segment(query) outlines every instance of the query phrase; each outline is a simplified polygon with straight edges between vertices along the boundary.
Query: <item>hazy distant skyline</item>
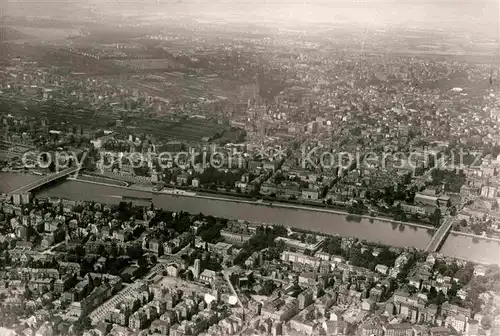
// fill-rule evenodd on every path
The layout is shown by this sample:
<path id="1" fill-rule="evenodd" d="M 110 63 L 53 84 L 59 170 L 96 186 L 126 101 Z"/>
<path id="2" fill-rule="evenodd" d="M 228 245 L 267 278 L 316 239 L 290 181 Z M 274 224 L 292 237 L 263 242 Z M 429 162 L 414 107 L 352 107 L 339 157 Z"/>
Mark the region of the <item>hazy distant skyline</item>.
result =
<path id="1" fill-rule="evenodd" d="M 295 25 L 349 23 L 384 27 L 442 29 L 462 30 L 466 29 L 483 32 L 498 37 L 500 28 L 499 21 L 500 16 L 499 1 L 486 1 L 474 0 L 463 2 L 448 0 L 431 1 L 427 0 L 412 1 L 406 0 L 391 0 L 387 1 L 373 0 L 358 1 L 320 0 L 303 1 L 293 0 L 274 0 L 270 1 L 260 0 L 145 0 L 50 0 L 40 1 L 18 0 L 8 0 L 2 6 L 3 15 L 46 16 L 62 19 L 74 16 L 82 18 L 82 14 L 92 14 L 115 19 L 124 16 L 136 19 L 151 19 L 160 20 L 177 15 L 187 18 L 208 20 L 216 23 L 225 21 L 247 23 L 255 23 L 264 22 L 276 25 Z"/>

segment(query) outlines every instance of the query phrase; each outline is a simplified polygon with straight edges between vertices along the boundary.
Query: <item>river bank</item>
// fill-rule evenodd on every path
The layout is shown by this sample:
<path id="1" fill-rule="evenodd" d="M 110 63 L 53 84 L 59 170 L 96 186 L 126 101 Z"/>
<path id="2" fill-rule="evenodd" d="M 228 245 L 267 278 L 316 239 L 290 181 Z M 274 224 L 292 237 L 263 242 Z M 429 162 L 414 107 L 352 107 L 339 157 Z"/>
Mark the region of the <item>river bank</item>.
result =
<path id="1" fill-rule="evenodd" d="M 80 174 L 76 179 L 86 181 L 92 182 L 101 183 L 109 185 L 123 186 L 126 187 L 130 186 L 130 183 L 123 181 L 118 180 L 104 177 L 94 176 L 95 175 Z M 71 177 L 67 177 L 70 178 L 75 179 L 75 178 Z"/>
<path id="2" fill-rule="evenodd" d="M 274 202 L 262 202 L 244 199 L 245 198 L 230 197 L 193 193 L 187 193 L 183 192 L 175 193 L 175 191 L 170 189 L 163 191 L 158 191 L 160 192 L 153 191 L 152 187 L 140 187 L 132 185 L 128 186 L 113 185 L 94 181 L 83 180 L 79 178 L 67 178 L 70 179 L 77 180 L 82 182 L 89 183 L 100 184 L 106 186 L 114 186 L 130 190 L 145 191 L 159 194 L 163 193 L 176 196 L 191 197 L 210 200 L 216 200 L 226 202 L 257 205 L 263 207 L 269 207 L 284 208 L 308 211 L 321 212 L 346 216 L 353 216 L 359 218 L 384 222 L 401 225 L 411 226 L 424 229 L 435 230 L 437 229 L 432 226 L 408 222 L 398 221 L 384 217 L 365 215 L 350 214 L 349 212 L 340 210 L 310 206 L 282 203 L 278 201 Z"/>
<path id="3" fill-rule="evenodd" d="M 399 221 L 385 217 L 365 215 L 353 215 L 346 211 L 341 210 L 317 207 L 276 202 L 262 202 L 240 198 L 236 196 L 228 197 L 214 195 L 194 193 L 181 193 L 177 194 L 172 190 L 166 191 L 154 191 L 152 187 L 148 187 L 135 185 L 122 181 L 104 177 L 96 177 L 92 175 L 83 175 L 76 177 L 68 177 L 67 180 L 71 180 L 86 183 L 137 191 L 144 192 L 150 192 L 154 194 L 160 194 L 162 193 L 176 196 L 191 197 L 202 199 L 213 200 L 245 204 L 250 204 L 265 207 L 285 208 L 299 210 L 321 212 L 339 215 L 347 216 L 351 215 L 361 219 L 375 220 L 388 223 L 415 227 L 434 231 L 437 229 L 431 226 L 415 223 Z M 489 240 L 499 242 L 500 240 L 452 230 L 450 233 L 461 235 L 477 239 Z M 30 176 L 35 179 L 38 177 L 28 173 L 15 173 L 25 176 Z"/>
<path id="4" fill-rule="evenodd" d="M 328 235 L 351 236 L 375 243 L 400 247 L 413 247 L 424 250 L 436 229 L 430 226 L 362 215 L 358 216 L 363 221 L 359 223 L 346 220 L 349 213 L 344 211 L 278 203 L 274 203 L 270 206 L 263 202 L 210 195 L 176 194 L 169 192 L 153 192 L 150 188 L 118 187 L 125 191 L 132 191 L 131 195 L 142 194 L 137 196 L 147 199 L 152 199 L 155 205 L 167 210 L 209 214 L 230 219 L 241 219 L 256 223 L 268 224 L 279 224 L 302 230 L 308 230 Z M 440 252 L 445 255 L 484 264 L 500 264 L 500 241 L 481 236 L 477 236 L 465 233 L 451 231 Z M 125 196 L 124 201 L 133 201 L 134 197 Z M 221 203 L 224 211 L 215 211 Z M 194 206 L 189 200 L 200 202 Z M 404 230 L 409 227 L 413 230 Z M 250 206 L 250 211 L 246 210 Z M 390 237 L 395 235 L 399 237 Z M 166 199 L 167 203 L 163 204 Z"/>
<path id="5" fill-rule="evenodd" d="M 271 204 L 262 202 L 254 201 L 248 201 L 243 199 L 229 198 L 216 196 L 194 195 L 190 197 L 204 198 L 209 199 L 219 200 L 228 202 L 243 203 L 247 203 L 261 206 L 270 207 L 285 208 L 308 211 L 321 212 L 346 216 L 353 216 L 359 218 L 397 224 L 416 227 L 426 229 L 436 230 L 434 227 L 415 223 L 399 221 L 377 216 L 364 215 L 352 214 L 346 211 L 325 208 L 299 205 L 288 204 L 279 202 L 272 202 Z"/>
<path id="6" fill-rule="evenodd" d="M 171 189 L 163 191 L 154 191 L 152 187 L 142 186 L 132 184 L 120 180 L 116 180 L 108 177 L 98 177 L 91 175 L 84 174 L 77 177 L 68 177 L 67 180 L 118 188 L 129 190 L 145 192 L 150 192 L 154 194 L 163 193 L 178 196 L 199 198 L 200 199 L 215 200 L 225 202 L 256 205 L 262 207 L 269 207 L 284 208 L 308 211 L 320 212 L 345 216 L 352 216 L 356 218 L 371 220 L 375 220 L 388 223 L 415 227 L 435 231 L 435 227 L 418 223 L 407 222 L 399 221 L 385 217 L 365 215 L 351 214 L 347 211 L 317 206 L 313 206 L 285 203 L 278 201 L 269 201 L 261 202 L 242 197 L 232 196 L 223 196 L 215 194 L 201 193 L 189 193 L 181 191 L 177 194 Z M 40 177 L 27 173 L 14 173 L 32 177 L 35 180 Z"/>
<path id="7" fill-rule="evenodd" d="M 209 195 L 197 195 L 204 198 L 185 195 L 173 195 L 169 193 L 159 193 L 145 190 L 107 184 L 75 180 L 66 180 L 41 190 L 36 195 L 42 197 L 57 197 L 73 200 L 92 201 L 111 204 L 118 204 L 122 201 L 129 201 L 146 206 L 152 202 L 137 201 L 137 199 L 151 200 L 156 207 L 175 212 L 183 211 L 195 214 L 201 213 L 223 218 L 246 221 L 256 223 L 278 224 L 292 228 L 317 232 L 323 234 L 347 237 L 355 237 L 369 242 L 398 247 L 413 247 L 417 249 L 425 249 L 433 234 L 434 230 L 422 225 L 412 225 L 408 223 L 393 221 L 384 218 L 380 220 L 369 216 L 351 221 L 347 219 L 348 214 L 336 209 L 310 208 L 290 205 L 280 206 L 269 206 L 250 200 L 224 200 L 231 197 L 221 197 Z M 488 240 L 483 237 L 474 237 L 451 233 L 444 242 L 441 251 L 444 255 L 489 264 L 500 264 L 500 242 Z M 37 176 L 6 173 L 0 173 L 0 191 L 5 192 L 29 183 L 29 179 Z"/>
<path id="8" fill-rule="evenodd" d="M 496 242 L 500 243 L 500 239 L 496 238 L 492 238 L 485 236 L 481 236 L 469 233 L 451 230 L 450 233 L 451 234 L 464 236 L 473 238 L 474 239 L 488 240 L 489 241 Z"/>

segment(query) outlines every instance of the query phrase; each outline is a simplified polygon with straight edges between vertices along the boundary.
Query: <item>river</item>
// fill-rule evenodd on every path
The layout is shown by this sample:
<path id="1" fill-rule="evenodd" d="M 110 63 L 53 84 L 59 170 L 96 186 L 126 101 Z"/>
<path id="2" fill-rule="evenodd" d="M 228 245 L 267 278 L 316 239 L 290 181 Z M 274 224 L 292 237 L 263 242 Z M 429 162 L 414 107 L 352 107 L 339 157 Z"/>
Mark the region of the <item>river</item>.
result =
<path id="1" fill-rule="evenodd" d="M 379 220 L 362 219 L 358 222 L 347 221 L 345 215 L 311 210 L 271 207 L 263 205 L 243 203 L 186 196 L 175 196 L 167 194 L 156 194 L 151 192 L 90 183 L 83 181 L 68 180 L 40 191 L 37 195 L 48 197 L 59 197 L 76 200 L 84 200 L 115 204 L 121 201 L 121 196 L 126 196 L 152 199 L 155 206 L 172 211 L 186 211 L 194 214 L 199 213 L 232 219 L 240 219 L 255 222 L 281 224 L 287 226 L 343 236 L 352 236 L 374 242 L 401 247 L 413 247 L 421 249 L 425 248 L 432 235 L 433 231 L 423 227 L 393 223 Z M 483 239 L 477 239 L 451 232 L 440 251 L 445 255 L 485 263 L 495 263 L 500 264 L 500 242 Z M 8 192 L 39 177 L 30 175 L 7 173 L 0 173 L 0 192 Z M 143 204 L 147 202 L 136 201 Z"/>

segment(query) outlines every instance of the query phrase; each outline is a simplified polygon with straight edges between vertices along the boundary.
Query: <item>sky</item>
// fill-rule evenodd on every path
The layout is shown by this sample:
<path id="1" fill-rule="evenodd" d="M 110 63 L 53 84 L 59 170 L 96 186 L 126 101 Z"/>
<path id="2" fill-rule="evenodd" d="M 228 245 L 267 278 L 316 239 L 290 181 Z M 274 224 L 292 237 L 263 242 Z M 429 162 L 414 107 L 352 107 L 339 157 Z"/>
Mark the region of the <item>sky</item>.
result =
<path id="1" fill-rule="evenodd" d="M 499 0 L 470 0 L 466 1 L 448 0 L 433 1 L 429 0 L 365 0 L 361 1 L 347 0 L 309 0 L 307 2 L 296 0 L 147 0 L 2 0 L 2 15 L 40 15 L 64 18 L 92 7 L 94 11 L 104 16 L 115 17 L 125 15 L 146 18 L 150 16 L 159 17 L 164 13 L 166 17 L 174 15 L 195 19 L 212 20 L 216 23 L 231 21 L 255 23 L 262 22 L 273 22 L 277 25 L 309 24 L 347 22 L 368 24 L 372 26 L 387 26 L 402 27 L 416 25 L 422 28 L 439 29 L 478 27 L 486 31 L 494 31 L 497 36 L 500 29 L 499 21 L 500 17 Z"/>

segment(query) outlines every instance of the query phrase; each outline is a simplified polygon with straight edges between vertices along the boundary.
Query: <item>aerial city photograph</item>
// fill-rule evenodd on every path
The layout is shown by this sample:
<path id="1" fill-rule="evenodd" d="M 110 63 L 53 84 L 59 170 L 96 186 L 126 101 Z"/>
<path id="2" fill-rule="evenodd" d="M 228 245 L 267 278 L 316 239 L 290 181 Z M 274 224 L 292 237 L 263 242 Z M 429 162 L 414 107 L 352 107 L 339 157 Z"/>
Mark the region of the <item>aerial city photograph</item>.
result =
<path id="1" fill-rule="evenodd" d="M 0 11 L 0 336 L 500 336 L 500 1 L 494 0 L 81 0 L 1 0 Z"/>

